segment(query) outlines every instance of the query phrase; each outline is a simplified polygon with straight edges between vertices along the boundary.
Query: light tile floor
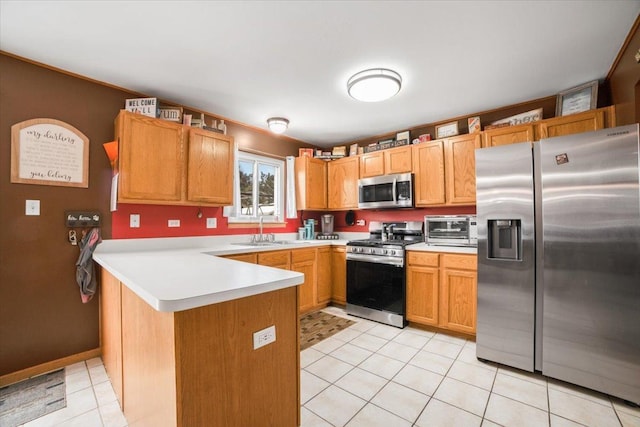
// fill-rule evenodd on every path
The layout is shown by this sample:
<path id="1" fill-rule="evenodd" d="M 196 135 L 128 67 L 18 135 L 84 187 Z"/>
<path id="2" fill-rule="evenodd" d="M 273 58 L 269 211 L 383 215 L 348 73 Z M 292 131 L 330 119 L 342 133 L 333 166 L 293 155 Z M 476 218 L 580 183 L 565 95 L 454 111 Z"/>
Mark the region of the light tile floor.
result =
<path id="1" fill-rule="evenodd" d="M 302 427 L 395 427 L 534 426 L 566 427 L 577 426 L 609 426 L 640 427 L 640 409 L 628 406 L 619 399 L 535 374 L 531 374 L 492 363 L 482 363 L 475 358 L 475 342 L 410 327 L 400 329 L 349 316 L 341 308 L 329 307 L 325 311 L 354 320 L 356 324 L 301 352 L 301 407 Z M 26 424 L 25 427 L 42 426 L 125 427 L 127 422 L 118 405 L 115 395 L 100 358 L 68 366 L 66 370 L 67 407 Z"/>

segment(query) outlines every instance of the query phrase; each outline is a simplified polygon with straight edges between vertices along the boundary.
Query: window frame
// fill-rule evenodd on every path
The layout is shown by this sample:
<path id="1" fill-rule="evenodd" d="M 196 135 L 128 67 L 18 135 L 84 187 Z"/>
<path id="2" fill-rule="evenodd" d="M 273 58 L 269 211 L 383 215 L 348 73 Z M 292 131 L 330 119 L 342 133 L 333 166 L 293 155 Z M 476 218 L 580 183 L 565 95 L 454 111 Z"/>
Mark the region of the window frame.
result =
<path id="1" fill-rule="evenodd" d="M 248 223 L 258 223 L 261 216 L 264 223 L 280 223 L 284 222 L 285 210 L 285 164 L 284 160 L 240 150 L 238 149 L 236 159 L 236 167 L 234 170 L 234 205 L 232 206 L 231 213 L 228 218 L 228 222 L 237 224 Z M 275 171 L 274 180 L 274 215 L 259 215 L 256 208 L 260 202 L 255 199 L 259 197 L 259 178 L 257 179 L 260 164 L 274 167 Z M 253 162 L 253 170 L 254 174 L 253 185 L 253 193 L 252 202 L 254 215 L 241 214 L 242 207 L 240 194 L 239 163 L 242 161 L 248 161 Z"/>

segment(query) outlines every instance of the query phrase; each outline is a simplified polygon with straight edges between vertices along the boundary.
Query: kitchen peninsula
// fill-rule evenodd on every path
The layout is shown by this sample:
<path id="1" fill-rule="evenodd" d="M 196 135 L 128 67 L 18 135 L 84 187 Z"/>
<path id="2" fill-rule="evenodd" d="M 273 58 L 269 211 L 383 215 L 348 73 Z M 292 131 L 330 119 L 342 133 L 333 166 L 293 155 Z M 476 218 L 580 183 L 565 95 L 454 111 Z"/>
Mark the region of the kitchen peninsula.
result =
<path id="1" fill-rule="evenodd" d="M 299 331 L 297 286 L 303 282 L 303 274 L 213 256 L 247 251 L 247 247 L 215 244 L 206 238 L 166 239 L 106 240 L 95 250 L 94 259 L 101 267 L 101 342 L 104 364 L 130 426 L 193 426 L 197 425 L 254 426 L 299 426 Z M 254 349 L 254 333 L 275 325 L 275 342 Z"/>

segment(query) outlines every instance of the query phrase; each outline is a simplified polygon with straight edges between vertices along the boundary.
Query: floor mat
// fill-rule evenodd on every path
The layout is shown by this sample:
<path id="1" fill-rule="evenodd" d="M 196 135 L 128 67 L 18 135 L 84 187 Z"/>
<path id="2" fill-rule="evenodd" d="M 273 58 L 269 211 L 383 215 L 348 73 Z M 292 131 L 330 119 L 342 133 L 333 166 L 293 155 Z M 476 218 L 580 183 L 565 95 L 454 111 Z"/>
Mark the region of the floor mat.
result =
<path id="1" fill-rule="evenodd" d="M 304 315 L 300 319 L 300 328 L 301 332 L 300 349 L 301 351 L 331 336 L 355 323 L 354 321 L 341 317 L 332 315 L 322 311 L 318 311 Z"/>
<path id="2" fill-rule="evenodd" d="M 7 427 L 15 427 L 59 409 L 66 407 L 65 383 L 65 374 L 64 369 L 55 371 L 25 380 L 0 388 L 0 426 Z"/>

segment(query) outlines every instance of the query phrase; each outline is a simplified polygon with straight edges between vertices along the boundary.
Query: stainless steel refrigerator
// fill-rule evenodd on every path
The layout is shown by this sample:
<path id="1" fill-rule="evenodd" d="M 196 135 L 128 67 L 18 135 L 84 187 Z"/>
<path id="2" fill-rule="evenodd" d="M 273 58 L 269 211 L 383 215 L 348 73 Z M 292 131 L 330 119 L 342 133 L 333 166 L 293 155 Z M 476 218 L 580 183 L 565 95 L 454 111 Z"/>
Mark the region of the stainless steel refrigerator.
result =
<path id="1" fill-rule="evenodd" d="M 640 205 L 638 124 L 586 133 L 546 139 L 533 143 L 522 143 L 476 150 L 478 243 L 478 284 L 477 357 L 528 371 L 540 371 L 545 375 L 606 393 L 640 404 Z"/>

